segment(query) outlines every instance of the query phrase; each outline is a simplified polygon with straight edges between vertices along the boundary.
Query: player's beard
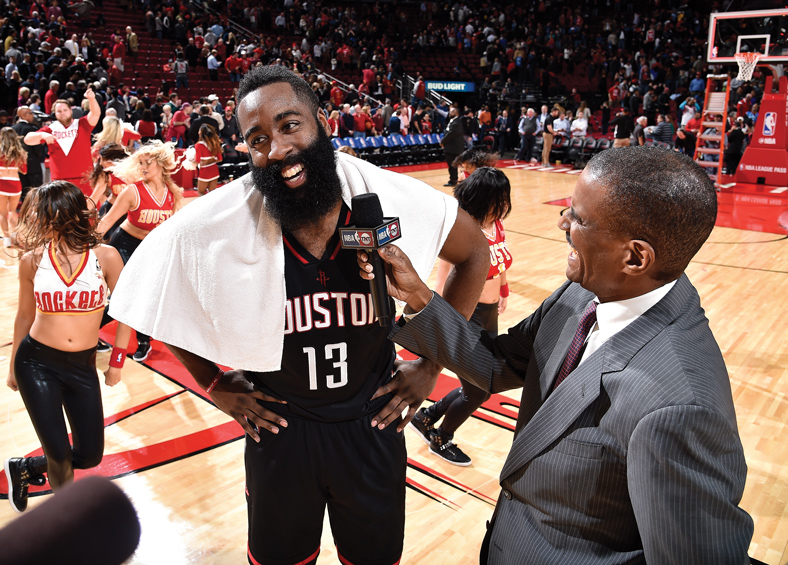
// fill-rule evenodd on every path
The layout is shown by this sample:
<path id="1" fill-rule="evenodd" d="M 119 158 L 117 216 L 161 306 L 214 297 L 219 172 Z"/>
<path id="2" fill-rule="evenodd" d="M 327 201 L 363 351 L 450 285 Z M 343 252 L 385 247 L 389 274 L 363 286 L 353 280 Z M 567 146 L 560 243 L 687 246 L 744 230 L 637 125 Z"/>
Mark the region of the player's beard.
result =
<path id="1" fill-rule="evenodd" d="M 336 170 L 336 156 L 330 140 L 322 127 L 318 127 L 318 135 L 314 142 L 299 153 L 290 155 L 283 160 L 269 165 L 263 168 L 257 167 L 250 161 L 250 168 L 255 187 L 264 195 L 266 210 L 287 232 L 315 221 L 332 211 L 341 198 L 341 182 Z M 286 185 L 281 175 L 281 170 L 298 163 L 302 164 L 306 174 L 306 182 L 297 188 L 291 188 Z"/>

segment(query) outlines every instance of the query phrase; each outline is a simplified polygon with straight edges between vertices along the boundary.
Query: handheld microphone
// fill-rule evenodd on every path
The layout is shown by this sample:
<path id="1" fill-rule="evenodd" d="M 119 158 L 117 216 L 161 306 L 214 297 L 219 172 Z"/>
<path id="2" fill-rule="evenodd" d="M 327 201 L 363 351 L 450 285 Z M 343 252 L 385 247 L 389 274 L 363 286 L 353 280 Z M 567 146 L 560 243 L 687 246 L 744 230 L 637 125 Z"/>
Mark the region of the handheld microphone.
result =
<path id="1" fill-rule="evenodd" d="M 120 565 L 133 554 L 139 543 L 141 531 L 136 511 L 122 490 L 104 477 L 90 476 L 65 487 L 49 500 L 24 514 L 0 530 L 0 565 L 34 565 L 42 563 L 112 565 Z"/>
<path id="2" fill-rule="evenodd" d="M 385 245 L 401 237 L 399 222 L 399 218 L 384 218 L 377 193 L 367 193 L 353 197 L 351 201 L 352 214 L 351 218 L 352 224 L 346 227 L 340 228 L 340 236 L 342 248 L 362 249 L 368 253 L 370 265 L 372 264 L 375 276 L 370 282 L 374 311 L 381 326 L 388 326 L 392 315 L 391 305 L 387 290 L 384 263 L 376 250 Z"/>

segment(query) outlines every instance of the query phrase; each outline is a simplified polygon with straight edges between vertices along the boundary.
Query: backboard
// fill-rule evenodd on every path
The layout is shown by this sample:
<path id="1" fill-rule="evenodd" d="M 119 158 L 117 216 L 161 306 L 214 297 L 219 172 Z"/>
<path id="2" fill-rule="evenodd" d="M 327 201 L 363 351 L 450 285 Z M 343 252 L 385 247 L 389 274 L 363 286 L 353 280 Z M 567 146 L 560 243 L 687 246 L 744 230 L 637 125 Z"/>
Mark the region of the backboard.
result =
<path id="1" fill-rule="evenodd" d="M 746 51 L 762 53 L 759 63 L 788 63 L 788 8 L 774 10 L 764 10 L 729 12 L 718 12 L 710 14 L 707 60 L 710 64 L 736 64 L 735 53 Z"/>

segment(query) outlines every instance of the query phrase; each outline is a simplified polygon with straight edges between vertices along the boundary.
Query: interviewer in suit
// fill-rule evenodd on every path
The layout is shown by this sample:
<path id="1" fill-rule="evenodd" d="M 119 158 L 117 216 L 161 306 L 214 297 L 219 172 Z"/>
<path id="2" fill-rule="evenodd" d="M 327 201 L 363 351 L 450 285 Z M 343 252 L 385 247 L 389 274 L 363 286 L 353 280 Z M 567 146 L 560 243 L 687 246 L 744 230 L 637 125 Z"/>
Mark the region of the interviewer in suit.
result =
<path id="1" fill-rule="evenodd" d="M 604 151 L 592 159 L 576 183 L 571 206 L 558 223 L 569 243 L 567 280 L 530 316 L 494 340 L 466 320 L 420 282 L 402 252 L 392 246 L 380 251 L 387 264 L 390 292 L 418 313 L 391 333 L 395 342 L 443 365 L 491 393 L 523 387 L 521 404 L 512 447 L 500 476 L 502 491 L 482 549 L 483 564 L 738 564 L 749 563 L 747 551 L 754 529 L 750 516 L 738 506 L 745 485 L 746 467 L 725 364 L 694 287 L 683 271 L 712 231 L 716 216 L 716 192 L 706 173 L 687 157 L 650 147 L 629 147 Z M 592 301 L 598 301 L 597 322 L 592 326 L 579 365 L 556 387 L 555 382 L 581 318 Z M 359 254 L 362 276 L 369 278 L 370 267 Z"/>

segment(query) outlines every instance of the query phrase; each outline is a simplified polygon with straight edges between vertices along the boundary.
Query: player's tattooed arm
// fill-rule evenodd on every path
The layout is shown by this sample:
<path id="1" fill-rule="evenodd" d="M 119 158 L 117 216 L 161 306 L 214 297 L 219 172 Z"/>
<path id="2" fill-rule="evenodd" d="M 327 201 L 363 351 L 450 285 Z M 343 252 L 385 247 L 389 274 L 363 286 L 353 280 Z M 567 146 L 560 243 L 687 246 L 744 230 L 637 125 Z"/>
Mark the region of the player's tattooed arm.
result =
<path id="1" fill-rule="evenodd" d="M 211 398 L 217 407 L 237 421 L 256 443 L 260 441 L 259 430 L 265 429 L 272 433 L 279 433 L 279 427 L 287 427 L 287 421 L 279 415 L 261 406 L 258 400 L 269 402 L 287 403 L 255 389 L 254 385 L 246 378 L 243 371 L 232 370 L 226 372 L 209 393 Z M 207 389 L 219 372 L 219 366 L 190 352 L 171 345 L 166 345 L 190 373 L 202 388 Z"/>

